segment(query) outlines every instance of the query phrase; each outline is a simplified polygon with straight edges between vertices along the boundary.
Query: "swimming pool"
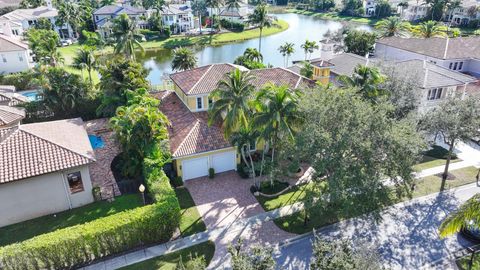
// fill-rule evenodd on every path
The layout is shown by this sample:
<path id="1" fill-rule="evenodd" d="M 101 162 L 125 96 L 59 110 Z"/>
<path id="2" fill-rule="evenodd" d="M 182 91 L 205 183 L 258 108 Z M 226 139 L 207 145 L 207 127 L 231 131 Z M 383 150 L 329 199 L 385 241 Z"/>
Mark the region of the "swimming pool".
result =
<path id="1" fill-rule="evenodd" d="M 38 90 L 37 92 L 37 90 L 34 90 L 30 91 L 24 91 L 19 93 L 26 97 L 28 97 L 26 98 L 30 101 L 34 101 L 39 100 Z"/>
<path id="2" fill-rule="evenodd" d="M 99 136 L 93 135 L 88 135 L 91 145 L 93 149 L 103 148 L 104 147 L 104 143 L 103 139 Z"/>

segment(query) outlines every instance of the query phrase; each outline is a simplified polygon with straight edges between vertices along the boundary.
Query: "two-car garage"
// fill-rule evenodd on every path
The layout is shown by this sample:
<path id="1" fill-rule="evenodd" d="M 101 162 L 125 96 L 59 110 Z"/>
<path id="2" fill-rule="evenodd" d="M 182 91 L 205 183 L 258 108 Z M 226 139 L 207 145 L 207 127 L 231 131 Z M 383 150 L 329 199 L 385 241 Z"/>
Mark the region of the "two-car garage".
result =
<path id="1" fill-rule="evenodd" d="M 220 152 L 216 152 L 198 157 L 192 157 L 183 159 L 179 162 L 181 167 L 179 168 L 182 173 L 182 177 L 184 181 L 200 177 L 207 176 L 209 172 L 209 168 L 214 168 L 215 173 L 219 173 L 236 169 L 237 160 L 235 148 L 231 150 Z"/>

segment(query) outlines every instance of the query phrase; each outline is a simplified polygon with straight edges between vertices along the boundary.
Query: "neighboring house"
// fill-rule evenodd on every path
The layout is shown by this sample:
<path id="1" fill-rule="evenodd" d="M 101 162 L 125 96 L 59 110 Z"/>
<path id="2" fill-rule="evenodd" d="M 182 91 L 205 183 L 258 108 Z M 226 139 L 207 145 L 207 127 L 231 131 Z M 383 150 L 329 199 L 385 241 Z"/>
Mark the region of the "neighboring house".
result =
<path id="1" fill-rule="evenodd" d="M 30 51 L 28 45 L 22 42 L 17 38 L 12 36 L 8 36 L 0 34 L 0 74 L 6 74 L 24 71 L 29 69 L 33 67 L 33 62 Z"/>
<path id="2" fill-rule="evenodd" d="M 50 21 L 54 27 L 54 29 L 59 35 L 62 39 L 71 38 L 75 36 L 70 26 L 67 24 L 60 26 L 56 26 L 56 18 L 58 15 L 58 10 L 53 7 L 51 0 L 46 1 L 47 6 L 42 6 L 32 9 L 18 9 L 6 14 L 0 16 L 0 24 L 8 24 L 1 29 L 3 34 L 8 35 L 5 31 L 11 31 L 12 34 L 16 36 L 22 37 L 27 30 L 35 26 L 35 25 L 39 19 L 44 18 L 50 20 Z"/>
<path id="3" fill-rule="evenodd" d="M 363 0 L 362 3 L 363 7 L 365 11 L 365 15 L 367 16 L 371 16 L 375 15 L 376 7 L 376 0 Z"/>
<path id="4" fill-rule="evenodd" d="M 480 19 L 480 1 L 474 0 L 461 0 L 461 6 L 452 10 L 448 10 L 445 16 L 445 21 L 449 22 L 453 25 L 461 25 L 465 26 L 472 20 L 476 19 Z"/>
<path id="5" fill-rule="evenodd" d="M 83 126 L 83 122 L 80 118 L 72 119 L 21 125 L 8 128 L 0 129 L 0 217 L 0 227 L 42 216 L 59 212 L 78 207 L 93 202 L 92 187 L 88 165 L 96 161 L 86 132 Z"/>
<path id="6" fill-rule="evenodd" d="M 328 61 L 324 60 L 322 59 L 324 58 L 318 58 L 314 59 L 308 60 L 313 67 L 313 75 L 312 79 L 319 82 L 324 85 L 328 84 L 330 80 L 330 72 L 334 65 Z M 293 61 L 293 66 L 289 67 L 288 69 L 298 74 L 300 74 L 303 66 L 303 61 Z"/>
<path id="7" fill-rule="evenodd" d="M 27 102 L 29 102 L 28 98 L 23 95 L 20 94 L 15 92 L 15 87 L 10 85 L 0 85 L 0 105 L 14 106 Z"/>
<path id="8" fill-rule="evenodd" d="M 422 19 L 426 17 L 427 15 L 429 10 L 429 6 L 422 0 L 411 0 L 409 1 L 404 1 L 407 3 L 406 6 L 398 5 L 397 1 L 393 1 L 395 2 L 397 7 L 397 11 L 401 18 L 408 21 L 417 21 Z"/>
<path id="9" fill-rule="evenodd" d="M 171 4 L 164 7 L 164 9 L 161 13 L 162 20 L 164 25 L 171 28 L 173 33 L 177 33 L 186 32 L 194 28 L 195 28 L 195 19 L 190 6 L 186 4 Z"/>
<path id="10" fill-rule="evenodd" d="M 22 108 L 11 107 L 11 106 L 0 105 L 0 129 L 5 128 L 7 128 L 17 126 L 20 124 L 21 120 L 25 118 L 25 110 Z"/>
<path id="11" fill-rule="evenodd" d="M 473 37 L 445 38 L 430 38 L 426 39 L 414 38 L 407 38 L 391 37 L 378 40 L 375 46 L 375 57 L 387 60 L 409 60 L 414 59 L 425 60 L 446 68 L 456 71 L 469 74 L 476 77 L 480 77 L 480 36 Z"/>
<path id="12" fill-rule="evenodd" d="M 108 37 L 112 34 L 113 20 L 122 14 L 127 14 L 130 19 L 135 21 L 139 29 L 148 29 L 148 24 L 146 20 L 148 18 L 148 14 L 146 10 L 142 8 L 133 7 L 128 5 L 123 6 L 115 5 L 108 5 L 100 8 L 96 10 L 93 14 L 93 19 L 98 33 L 104 38 Z"/>
<path id="13" fill-rule="evenodd" d="M 253 13 L 254 8 L 247 4 L 248 3 L 241 2 L 239 3 L 240 7 L 238 8 L 229 9 L 226 7 L 220 7 L 219 9 L 210 7 L 207 9 L 210 16 L 217 15 L 222 19 L 224 19 L 241 23 L 245 23 L 248 19 L 248 16 Z"/>
<path id="14" fill-rule="evenodd" d="M 330 81 L 339 87 L 342 83 L 338 81 L 338 76 L 352 76 L 356 67 L 360 65 L 378 66 L 381 70 L 383 66 L 392 65 L 398 70 L 412 75 L 412 79 L 416 80 L 416 84 L 421 91 L 419 94 L 420 99 L 419 112 L 426 112 L 430 109 L 436 106 L 439 102 L 447 97 L 459 95 L 462 99 L 465 95 L 480 91 L 478 87 L 478 79 L 474 77 L 460 73 L 424 60 L 415 59 L 396 61 L 383 61 L 380 59 L 370 59 L 349 53 L 344 53 L 333 56 L 333 58 L 328 60 L 332 65 L 330 72 Z"/>
<path id="15" fill-rule="evenodd" d="M 236 169 L 240 159 L 236 149 L 224 137 L 223 131 L 219 124 L 208 125 L 208 118 L 207 111 L 214 101 L 208 96 L 217 86 L 219 81 L 225 79 L 228 73 L 238 68 L 253 75 L 252 84 L 258 89 L 269 83 L 273 83 L 277 85 L 286 85 L 292 88 L 307 86 L 311 81 L 289 70 L 281 68 L 273 68 L 248 71 L 246 68 L 231 64 L 213 64 L 181 72 L 175 73 L 170 76 L 173 83 L 174 91 L 161 92 L 158 97 L 161 101 L 160 109 L 168 118 L 171 124 L 169 130 L 170 147 L 177 174 L 182 177 L 184 181 L 191 179 L 208 175 L 209 168 L 214 168 L 215 174 Z M 253 142 L 252 151 L 256 150 L 255 142 Z"/>

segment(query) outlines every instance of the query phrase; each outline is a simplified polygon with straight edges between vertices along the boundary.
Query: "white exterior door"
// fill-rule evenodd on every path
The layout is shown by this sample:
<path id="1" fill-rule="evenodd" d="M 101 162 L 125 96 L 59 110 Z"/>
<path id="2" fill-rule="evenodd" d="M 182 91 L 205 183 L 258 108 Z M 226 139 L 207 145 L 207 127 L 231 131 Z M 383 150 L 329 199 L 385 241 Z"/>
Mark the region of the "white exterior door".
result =
<path id="1" fill-rule="evenodd" d="M 185 181 L 191 179 L 209 175 L 208 174 L 208 168 L 209 170 L 208 161 L 208 156 L 206 157 L 194 158 L 182 161 L 183 180 Z"/>
<path id="2" fill-rule="evenodd" d="M 210 167 L 214 168 L 215 172 L 215 173 L 219 173 L 236 169 L 236 152 L 237 151 L 234 150 L 230 151 L 217 154 L 213 154 L 211 157 L 212 162 L 212 166 Z"/>

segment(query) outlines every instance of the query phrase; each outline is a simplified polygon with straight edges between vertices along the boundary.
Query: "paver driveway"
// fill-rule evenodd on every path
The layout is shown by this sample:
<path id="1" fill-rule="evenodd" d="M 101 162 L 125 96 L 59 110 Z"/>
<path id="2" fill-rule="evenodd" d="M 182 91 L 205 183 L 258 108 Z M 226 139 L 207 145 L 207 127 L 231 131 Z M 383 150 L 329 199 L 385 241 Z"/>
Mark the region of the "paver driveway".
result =
<path id="1" fill-rule="evenodd" d="M 247 226 L 242 230 L 229 231 L 228 228 L 234 223 L 249 217 L 264 213 L 263 209 L 249 190 L 253 183 L 251 179 L 241 179 L 235 171 L 215 175 L 215 179 L 210 179 L 206 177 L 187 181 L 185 185 L 189 190 L 206 225 L 208 230 L 223 227 L 227 230 L 216 239 L 213 239 L 216 245 L 216 249 L 214 257 L 209 267 L 211 269 L 221 269 L 225 262 L 228 261 L 227 250 L 228 245 L 240 237 L 245 240 L 244 244 L 248 245 L 251 243 L 266 244 L 264 243 L 274 244 L 294 236 L 281 230 L 271 221 Z"/>

